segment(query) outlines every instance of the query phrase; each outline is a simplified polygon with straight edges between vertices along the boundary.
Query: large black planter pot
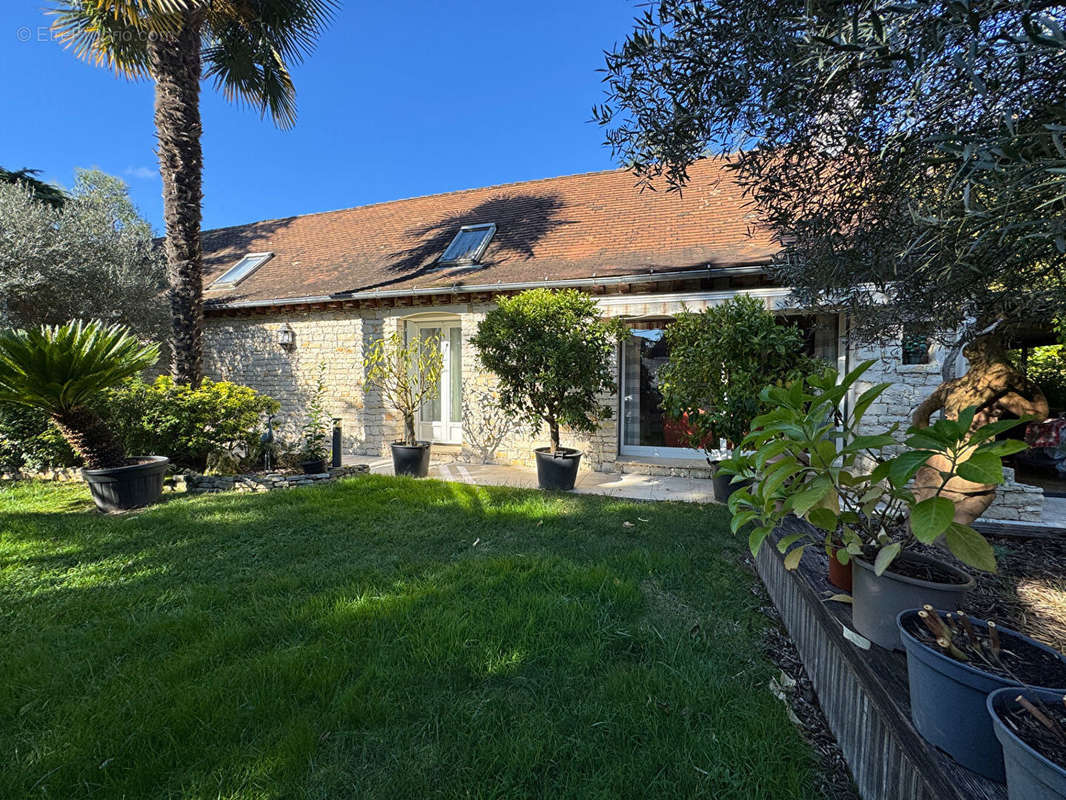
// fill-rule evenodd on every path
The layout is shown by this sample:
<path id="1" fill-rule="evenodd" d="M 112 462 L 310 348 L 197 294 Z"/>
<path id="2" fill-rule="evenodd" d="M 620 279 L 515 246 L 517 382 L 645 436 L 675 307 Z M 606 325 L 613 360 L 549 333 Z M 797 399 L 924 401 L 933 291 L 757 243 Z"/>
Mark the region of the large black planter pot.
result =
<path id="1" fill-rule="evenodd" d="M 128 459 L 127 466 L 81 471 L 97 506 L 101 511 L 110 512 L 142 507 L 154 503 L 162 493 L 164 477 L 170 462 L 168 458 L 159 456 L 139 456 Z"/>
<path id="2" fill-rule="evenodd" d="M 301 462 L 301 466 L 304 473 L 308 475 L 321 474 L 327 472 L 326 462 L 325 459 L 319 459 L 317 460 Z"/>
<path id="3" fill-rule="evenodd" d="M 394 465 L 394 474 L 416 477 L 427 477 L 430 465 L 431 442 L 421 442 L 415 445 L 410 446 L 400 443 L 392 443 L 391 448 Z"/>
<path id="4" fill-rule="evenodd" d="M 1019 694 L 1031 701 L 1039 700 L 1049 706 L 1062 702 L 1063 691 L 1042 689 L 1008 687 L 992 692 L 987 699 L 987 708 L 990 715 L 995 735 L 1001 745 L 1009 800 L 1061 800 L 1066 797 L 1066 769 L 1049 760 L 1024 742 L 1002 721 L 999 715 Z"/>
<path id="5" fill-rule="evenodd" d="M 988 695 L 995 690 L 1018 684 L 948 657 L 909 634 L 904 625 L 916 623 L 918 608 L 899 613 L 897 624 L 907 655 L 908 676 L 912 720 L 920 735 L 966 767 L 999 783 L 1005 780 L 1003 754 L 986 707 Z M 1000 628 L 1000 637 L 1008 649 L 1010 637 L 1017 637 L 1065 662 L 1057 652 L 1021 634 L 1006 628 Z M 986 630 L 988 625 L 975 618 L 971 623 L 980 631 Z"/>
<path id="6" fill-rule="evenodd" d="M 550 490 L 572 490 L 575 484 L 582 452 L 574 449 L 562 448 L 553 456 L 550 447 L 535 449 L 539 488 Z"/>
<path id="7" fill-rule="evenodd" d="M 974 579 L 961 570 L 935 559 L 920 554 L 906 553 L 897 558 L 927 564 L 935 564 L 941 569 L 958 576 L 960 583 L 939 583 L 908 577 L 887 571 L 880 576 L 875 575 L 873 564 L 861 558 L 852 558 L 852 618 L 854 627 L 857 632 L 874 643 L 887 649 L 902 649 L 896 619 L 901 611 L 918 608 L 926 604 L 939 608 L 957 609 L 964 607 L 964 597 L 975 585 Z"/>
<path id="8" fill-rule="evenodd" d="M 716 473 L 712 479 L 714 494 L 716 500 L 721 503 L 727 503 L 732 494 L 738 490 L 752 485 L 753 481 L 750 478 L 733 483 L 734 475 L 730 474 L 729 475 Z"/>

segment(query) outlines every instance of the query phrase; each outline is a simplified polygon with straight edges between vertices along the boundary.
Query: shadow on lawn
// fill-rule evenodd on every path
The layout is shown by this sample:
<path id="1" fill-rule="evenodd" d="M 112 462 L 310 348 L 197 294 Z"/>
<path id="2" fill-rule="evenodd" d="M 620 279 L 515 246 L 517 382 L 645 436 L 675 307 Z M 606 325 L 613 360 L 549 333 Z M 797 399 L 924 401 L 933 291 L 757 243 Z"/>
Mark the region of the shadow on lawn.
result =
<path id="1" fill-rule="evenodd" d="M 779 759 L 782 710 L 769 693 L 751 695 L 752 670 L 763 676 L 746 626 L 723 627 L 714 642 L 688 635 L 689 625 L 659 627 L 642 589 L 649 574 L 669 587 L 721 581 L 702 626 L 751 613 L 756 600 L 734 589 L 740 571 L 714 553 L 740 550 L 694 527 L 708 515 L 699 509 L 370 476 L 332 485 L 261 495 L 220 495 L 180 500 L 131 516 L 12 513 L 0 525 L 15 555 L 7 557 L 3 602 L 14 624 L 2 636 L 6 678 L 0 678 L 0 708 L 22 709 L 0 742 L 17 759 L 0 779 L 0 796 L 26 796 L 31 785 L 60 797 L 89 782 L 103 796 L 160 796 L 177 786 L 185 796 L 422 796 L 475 789 L 487 794 L 566 794 L 586 780 L 622 796 L 639 786 L 671 797 L 699 793 L 710 779 L 739 787 L 735 797 L 766 796 L 759 772 L 735 775 L 736 764 Z M 698 746 L 708 754 L 698 772 L 673 757 Z M 798 789 L 771 796 L 804 797 Z"/>

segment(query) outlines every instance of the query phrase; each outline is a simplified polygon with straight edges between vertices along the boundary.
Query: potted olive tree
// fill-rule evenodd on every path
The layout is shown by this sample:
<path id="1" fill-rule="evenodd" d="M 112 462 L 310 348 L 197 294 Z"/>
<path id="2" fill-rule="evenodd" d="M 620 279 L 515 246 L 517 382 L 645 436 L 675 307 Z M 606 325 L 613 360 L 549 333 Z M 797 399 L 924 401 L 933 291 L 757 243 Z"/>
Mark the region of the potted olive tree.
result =
<path id="1" fill-rule="evenodd" d="M 443 363 L 439 337 L 420 337 L 407 339 L 401 330 L 373 342 L 364 360 L 365 388 L 378 390 L 384 398 L 402 417 L 404 426 L 404 439 L 391 443 L 395 474 L 425 477 L 429 471 L 431 442 L 418 440 L 416 429 L 416 415 L 424 402 L 432 400 L 438 394 Z"/>
<path id="2" fill-rule="evenodd" d="M 560 446 L 560 426 L 587 433 L 595 432 L 599 419 L 611 417 L 612 409 L 601 402 L 600 395 L 616 391 L 612 368 L 614 351 L 626 332 L 621 322 L 601 319 L 596 302 L 589 295 L 573 290 L 553 291 L 535 288 L 510 297 L 498 297 L 498 306 L 486 315 L 472 341 L 484 366 L 498 377 L 500 406 L 537 428 L 544 423 L 549 430 L 550 446 L 535 449 L 539 484 L 544 489 L 573 489 L 582 452 Z"/>
<path id="3" fill-rule="evenodd" d="M 721 304 L 697 313 L 680 313 L 664 334 L 670 349 L 670 360 L 660 369 L 658 382 L 665 412 L 674 420 L 684 420 L 691 447 L 703 451 L 709 463 L 715 463 L 706 451 L 723 438 L 731 449 L 749 432 L 751 421 L 765 409 L 759 393 L 767 385 L 797 379 L 811 368 L 811 360 L 804 353 L 804 339 L 796 326 L 782 324 L 763 304 L 747 295 L 739 295 Z M 714 484 L 716 498 L 725 503 L 738 485 L 730 474 L 716 472 Z"/>
<path id="4" fill-rule="evenodd" d="M 93 407 L 103 391 L 140 372 L 158 361 L 158 346 L 140 343 L 125 327 L 97 322 L 72 321 L 60 326 L 44 326 L 28 330 L 7 330 L 0 332 L 0 403 L 16 404 L 44 411 L 84 463 L 83 474 L 98 507 L 105 512 L 145 506 L 158 499 L 169 460 L 160 456 L 139 456 L 128 458 L 120 441 Z"/>
<path id="5" fill-rule="evenodd" d="M 777 542 L 787 568 L 796 569 L 811 537 L 842 563 L 851 563 L 853 584 L 853 623 L 858 633 L 886 648 L 900 648 L 896 617 L 901 611 L 931 604 L 938 608 L 958 609 L 974 581 L 968 573 L 938 558 L 915 552 L 915 544 L 941 544 L 964 565 L 987 571 L 995 571 L 995 555 L 988 541 L 971 527 L 954 521 L 955 505 L 941 491 L 955 475 L 992 484 L 1003 483 L 1002 457 L 1026 449 L 1025 443 L 994 438 L 1020 422 L 1014 419 L 973 427 L 974 409 L 962 413 L 957 420 L 942 419 L 927 428 L 909 428 L 902 449 L 894 434 L 898 426 L 874 433 L 863 432 L 862 419 L 869 407 L 890 385 L 879 383 L 860 394 L 844 418 L 838 409 L 852 386 L 874 362 L 868 360 L 841 380 L 832 368 L 784 387 L 766 387 L 761 395 L 770 410 L 756 418 L 738 453 L 721 468 L 737 475 L 755 479 L 752 485 L 736 492 L 729 500 L 734 532 L 750 524 L 749 542 L 753 555 L 787 515 L 794 514 L 810 523 L 809 532 L 789 535 Z M 908 487 L 915 475 L 933 455 L 945 458 L 940 489 L 920 502 Z"/>

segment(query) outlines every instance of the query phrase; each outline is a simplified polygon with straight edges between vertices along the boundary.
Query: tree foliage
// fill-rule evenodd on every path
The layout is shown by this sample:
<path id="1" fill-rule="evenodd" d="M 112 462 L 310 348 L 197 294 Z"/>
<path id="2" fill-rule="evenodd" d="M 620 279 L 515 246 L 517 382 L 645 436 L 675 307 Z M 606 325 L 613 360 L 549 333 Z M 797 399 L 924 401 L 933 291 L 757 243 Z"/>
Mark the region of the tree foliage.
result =
<path id="1" fill-rule="evenodd" d="M 687 419 L 693 448 L 722 437 L 737 445 L 747 434 L 752 420 L 766 410 L 759 394 L 765 386 L 801 377 L 814 364 L 805 356 L 803 336 L 794 325 L 784 325 L 759 301 L 747 295 L 738 296 L 698 313 L 687 312 L 678 315 L 664 333 L 670 348 L 670 360 L 660 369 L 658 386 L 663 398 L 664 409 L 674 419 Z"/>
<path id="2" fill-rule="evenodd" d="M 601 395 L 616 391 L 613 370 L 613 354 L 625 332 L 621 322 L 601 319 L 595 299 L 576 290 L 532 289 L 513 296 L 497 298 L 497 306 L 486 315 L 472 341 L 484 366 L 499 378 L 499 404 L 536 428 L 542 423 L 548 425 L 553 453 L 560 449 L 559 428 L 564 425 L 574 430 L 590 433 L 597 429 L 598 420 L 612 416 L 612 407 L 602 404 Z"/>
<path id="3" fill-rule="evenodd" d="M 74 186 L 64 203 L 57 206 L 40 201 L 33 190 L 22 182 L 0 186 L 0 294 L 9 324 L 22 328 L 44 324 L 57 325 L 74 318 L 94 318 L 126 325 L 139 337 L 159 341 L 165 334 L 167 317 L 163 260 L 154 244 L 150 225 L 139 215 L 129 198 L 127 186 L 119 179 L 98 171 L 78 171 Z"/>
<path id="4" fill-rule="evenodd" d="M 384 400 L 402 416 L 404 423 L 404 444 L 412 447 L 418 443 L 415 418 L 423 403 L 433 399 L 440 392 L 440 380 L 443 369 L 443 358 L 439 336 L 431 336 L 406 338 L 403 331 L 398 331 L 374 341 L 364 359 L 365 387 L 380 392 Z"/>
<path id="5" fill-rule="evenodd" d="M 41 181 L 36 176 L 40 174 L 40 170 L 25 168 L 18 170 L 7 170 L 0 166 L 0 184 L 15 185 L 20 185 L 29 190 L 35 199 L 57 208 L 62 206 L 67 201 L 67 195 L 59 186 Z"/>
<path id="6" fill-rule="evenodd" d="M 972 319 L 980 329 L 993 320 L 1046 319 L 1066 308 L 1066 287 L 1061 272 L 1066 262 L 1066 93 L 1066 5 L 1038 0 L 918 0 L 903 5 L 882 0 L 740 0 L 665 0 L 644 14 L 625 43 L 607 55 L 608 101 L 595 112 L 618 156 L 646 183 L 663 176 L 673 189 L 687 182 L 686 166 L 709 151 L 723 155 L 784 248 L 772 271 L 808 306 L 853 314 L 856 334 L 871 340 L 898 331 L 898 322 L 930 322 L 941 335 Z"/>

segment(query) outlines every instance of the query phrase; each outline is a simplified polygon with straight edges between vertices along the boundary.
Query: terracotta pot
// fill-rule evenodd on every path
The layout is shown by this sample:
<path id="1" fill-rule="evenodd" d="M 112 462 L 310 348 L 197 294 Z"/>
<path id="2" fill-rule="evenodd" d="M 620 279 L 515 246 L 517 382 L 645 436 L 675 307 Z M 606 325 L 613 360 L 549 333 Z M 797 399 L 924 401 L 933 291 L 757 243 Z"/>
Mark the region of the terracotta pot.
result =
<path id="1" fill-rule="evenodd" d="M 840 548 L 834 548 L 828 560 L 828 580 L 831 585 L 849 594 L 852 592 L 852 569 L 850 563 L 846 565 L 841 563 L 837 558 L 836 554 Z"/>

